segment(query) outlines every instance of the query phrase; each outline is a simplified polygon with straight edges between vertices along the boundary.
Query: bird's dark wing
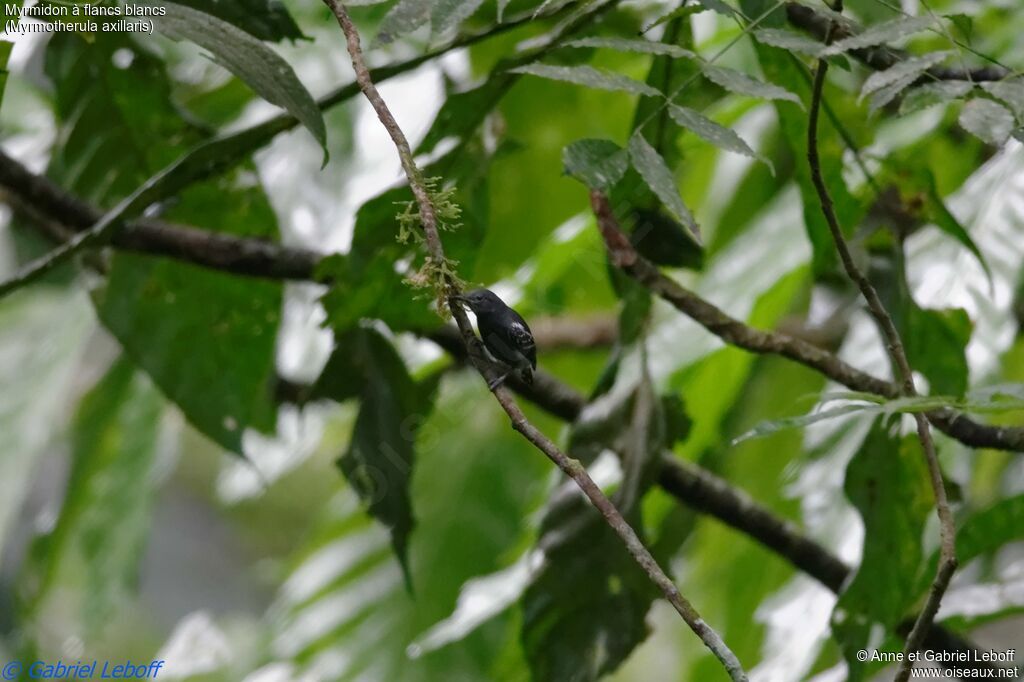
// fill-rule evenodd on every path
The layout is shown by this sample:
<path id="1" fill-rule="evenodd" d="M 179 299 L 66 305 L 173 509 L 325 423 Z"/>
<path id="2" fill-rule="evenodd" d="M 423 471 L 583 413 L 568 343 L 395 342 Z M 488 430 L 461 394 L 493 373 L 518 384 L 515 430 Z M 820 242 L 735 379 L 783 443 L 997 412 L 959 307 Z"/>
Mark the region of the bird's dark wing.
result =
<path id="1" fill-rule="evenodd" d="M 523 319 L 509 307 L 497 313 L 478 314 L 478 323 L 481 337 L 488 351 L 497 359 L 513 367 L 519 366 L 525 359 L 534 369 L 536 365 L 536 350 L 532 334 Z"/>
<path id="2" fill-rule="evenodd" d="M 510 310 L 513 318 L 513 322 L 510 326 L 510 333 L 516 346 L 529 361 L 532 368 L 536 369 L 537 364 L 536 355 L 536 345 L 531 330 L 523 318 L 513 310 Z"/>

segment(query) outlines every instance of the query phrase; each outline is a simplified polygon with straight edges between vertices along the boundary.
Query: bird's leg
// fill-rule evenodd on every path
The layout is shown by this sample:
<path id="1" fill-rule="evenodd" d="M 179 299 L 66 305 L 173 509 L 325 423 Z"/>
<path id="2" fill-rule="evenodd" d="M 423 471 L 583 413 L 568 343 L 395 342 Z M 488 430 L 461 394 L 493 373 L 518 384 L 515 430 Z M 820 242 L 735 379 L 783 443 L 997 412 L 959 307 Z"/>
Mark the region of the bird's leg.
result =
<path id="1" fill-rule="evenodd" d="M 507 377 L 509 373 L 507 371 L 498 377 L 489 381 L 488 386 L 489 390 L 493 391 L 504 382 Z"/>

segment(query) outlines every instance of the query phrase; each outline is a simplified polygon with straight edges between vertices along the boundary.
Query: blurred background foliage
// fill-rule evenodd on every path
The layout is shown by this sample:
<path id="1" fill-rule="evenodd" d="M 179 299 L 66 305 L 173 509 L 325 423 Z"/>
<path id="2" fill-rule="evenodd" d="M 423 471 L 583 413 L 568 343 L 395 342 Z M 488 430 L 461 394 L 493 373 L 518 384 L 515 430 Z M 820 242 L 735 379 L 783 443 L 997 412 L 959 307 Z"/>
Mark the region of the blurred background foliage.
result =
<path id="1" fill-rule="evenodd" d="M 8 34 L 0 45 L 3 152 L 103 213 L 171 166 L 126 213 L 324 254 L 313 283 L 236 275 L 152 254 L 92 249 L 0 303 L 0 658 L 170 660 L 164 677 L 201 680 L 718 680 L 726 675 L 629 561 L 617 541 L 556 471 L 512 430 L 477 375 L 444 351 L 442 321 L 407 280 L 423 264 L 416 238 L 400 244 L 396 215 L 411 198 L 384 130 L 355 89 L 341 33 L 328 9 L 313 0 L 181 1 L 153 35 L 108 33 Z M 731 347 L 609 267 L 583 185 L 605 188 L 638 249 L 689 288 L 755 328 L 781 330 L 826 348 L 874 375 L 891 375 L 878 335 L 838 266 L 805 163 L 810 65 L 823 46 L 800 9 L 830 17 L 823 3 L 497 0 L 359 0 L 351 9 L 382 90 L 427 168 L 462 211 L 444 243 L 464 280 L 493 288 L 532 322 L 543 368 L 589 400 L 572 424 L 523 401 L 528 416 L 590 467 L 701 612 L 759 681 L 862 679 L 886 673 L 851 656 L 859 647 L 899 649 L 900 623 L 920 606 L 935 564 L 936 527 L 923 465 L 905 415 L 856 410 L 821 420 L 840 387 L 800 364 Z M 819 144 L 839 219 L 900 328 L 923 387 L 978 410 L 1024 401 L 1024 82 L 1020 77 L 1024 16 L 1014 0 L 849 0 L 843 40 L 834 49 Z M 937 442 L 958 521 L 961 567 L 939 614 L 941 624 L 986 649 L 1024 648 L 1024 467 L 1019 453 L 972 448 L 943 435 Z M 790 522 L 852 569 L 844 585 L 823 585 L 774 551 L 654 485 L 660 455 L 700 465 Z M 0 273 L 6 276 L 53 247 L 54 207 L 26 201 L 0 176 Z M 1020 427 L 1021 411 L 999 408 L 979 418 Z M 955 78 L 957 69 L 1002 69 L 995 78 Z"/>

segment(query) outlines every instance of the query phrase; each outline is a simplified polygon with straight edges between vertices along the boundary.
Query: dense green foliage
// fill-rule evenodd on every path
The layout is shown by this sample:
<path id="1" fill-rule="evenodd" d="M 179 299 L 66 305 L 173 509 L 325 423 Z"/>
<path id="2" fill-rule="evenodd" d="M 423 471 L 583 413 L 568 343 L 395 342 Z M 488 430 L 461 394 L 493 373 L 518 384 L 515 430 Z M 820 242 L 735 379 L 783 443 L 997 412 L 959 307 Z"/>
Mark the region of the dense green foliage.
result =
<path id="1" fill-rule="evenodd" d="M 7 35 L 0 45 L 0 139 L 6 154 L 93 208 L 77 220 L 0 172 L 0 280 L 92 225 L 94 241 L 0 303 L 0 658 L 169 658 L 180 678 L 287 680 L 719 680 L 727 677 L 574 487 L 516 432 L 460 353 L 430 287 L 443 267 L 469 284 L 493 287 L 534 325 L 541 369 L 578 394 L 567 408 L 519 398 L 530 419 L 589 469 L 687 596 L 758 679 L 801 680 L 829 670 L 847 679 L 869 679 L 880 666 L 857 659 L 858 649 L 900 650 L 908 620 L 921 608 L 937 563 L 934 497 L 909 413 L 952 409 L 984 424 L 1024 427 L 1024 77 L 1024 15 L 1012 1 L 922 0 L 911 17 L 889 0 L 850 0 L 841 17 L 818 1 L 714 1 L 359 0 L 350 7 L 376 80 L 414 146 L 440 214 L 447 263 L 428 260 L 411 191 L 399 178 L 395 149 L 354 85 L 344 37 L 330 11 L 317 0 L 179 0 L 148 34 Z M 840 265 L 807 162 L 812 69 L 819 58 L 830 64 L 818 141 L 825 184 L 846 237 L 901 333 L 923 397 L 892 399 L 833 382 L 799 361 L 730 346 L 612 264 L 592 213 L 588 190 L 605 192 L 632 246 L 665 273 L 748 326 L 797 336 L 880 378 L 893 376 L 880 336 Z M 1024 469 L 1014 448 L 975 448 L 935 431 L 957 525 L 960 569 L 936 622 L 984 648 L 1021 641 Z M 837 585 L 739 522 L 666 481 L 666 459 L 713 472 L 850 566 Z M 128 238 L 145 220 L 163 230 L 198 229 L 264 246 L 309 266 L 299 274 L 197 263 L 187 248 L 140 248 Z M 840 35 L 825 45 L 830 20 Z"/>

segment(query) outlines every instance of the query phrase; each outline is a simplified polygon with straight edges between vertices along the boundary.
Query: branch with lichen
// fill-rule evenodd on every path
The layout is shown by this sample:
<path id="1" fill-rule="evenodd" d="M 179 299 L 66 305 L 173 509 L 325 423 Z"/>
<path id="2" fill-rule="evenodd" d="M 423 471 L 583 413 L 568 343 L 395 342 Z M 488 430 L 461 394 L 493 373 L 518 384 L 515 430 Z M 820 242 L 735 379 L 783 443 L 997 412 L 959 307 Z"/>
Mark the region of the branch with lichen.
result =
<path id="1" fill-rule="evenodd" d="M 591 478 L 580 462 L 567 456 L 546 436 L 527 420 L 508 389 L 491 380 L 493 371 L 482 355 L 480 344 L 461 305 L 451 297 L 462 292 L 453 274 L 441 270 L 441 287 L 448 296 L 448 307 L 457 324 L 471 361 L 493 388 L 492 392 L 511 420 L 513 428 L 551 459 L 564 473 L 573 479 L 622 540 L 636 561 L 690 627 L 721 662 L 734 682 L 745 682 L 747 677 L 738 659 L 714 629 L 709 626 L 668 577 L 617 509 Z M 363 59 L 358 32 L 342 3 L 337 0 L 323 0 L 336 17 L 345 37 L 358 84 L 396 146 L 406 176 L 418 206 L 419 223 L 423 231 L 425 247 L 432 262 L 436 265 L 446 263 L 438 222 L 439 212 L 429 189 L 416 165 L 407 139 L 374 85 Z"/>

